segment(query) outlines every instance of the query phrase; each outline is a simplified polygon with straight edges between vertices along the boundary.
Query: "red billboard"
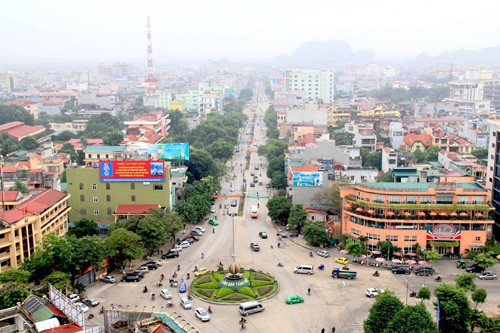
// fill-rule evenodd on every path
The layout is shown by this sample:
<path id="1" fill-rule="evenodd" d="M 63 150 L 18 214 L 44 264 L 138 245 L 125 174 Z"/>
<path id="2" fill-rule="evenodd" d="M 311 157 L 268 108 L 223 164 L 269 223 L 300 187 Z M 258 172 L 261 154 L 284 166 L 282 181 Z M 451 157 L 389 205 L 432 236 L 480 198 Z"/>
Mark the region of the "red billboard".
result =
<path id="1" fill-rule="evenodd" d="M 131 160 L 125 160 L 123 161 L 99 161 L 99 167 L 100 181 L 103 182 L 165 182 L 165 170 L 164 161 Z"/>

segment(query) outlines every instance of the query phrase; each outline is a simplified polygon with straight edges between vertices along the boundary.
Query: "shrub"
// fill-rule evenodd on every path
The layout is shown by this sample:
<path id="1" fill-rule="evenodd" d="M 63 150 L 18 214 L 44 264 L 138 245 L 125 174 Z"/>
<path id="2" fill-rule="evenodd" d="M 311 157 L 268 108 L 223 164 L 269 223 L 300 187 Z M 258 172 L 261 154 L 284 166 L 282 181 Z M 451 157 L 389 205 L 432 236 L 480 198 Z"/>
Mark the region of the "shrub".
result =
<path id="1" fill-rule="evenodd" d="M 201 277 L 197 280 L 196 279 L 195 285 L 197 286 L 203 284 L 212 282 L 212 280 L 210 276 L 211 275 L 205 275 Z"/>
<path id="2" fill-rule="evenodd" d="M 258 287 L 263 286 L 270 285 L 274 282 L 270 281 L 258 280 L 255 280 L 251 281 L 251 286 L 254 287 Z"/>
<path id="3" fill-rule="evenodd" d="M 195 294 L 199 294 L 207 298 L 211 298 L 213 294 L 213 290 L 195 290 L 194 292 Z"/>
<path id="4" fill-rule="evenodd" d="M 216 298 L 222 298 L 228 295 L 230 295 L 234 293 L 235 292 L 231 289 L 225 287 L 220 289 L 219 288 L 218 294 L 217 292 Z"/>
<path id="5" fill-rule="evenodd" d="M 243 277 L 244 277 L 248 279 L 250 279 L 250 276 L 251 272 L 247 271 L 246 271 L 242 273 Z"/>
<path id="6" fill-rule="evenodd" d="M 263 296 L 267 294 L 272 291 L 273 287 L 274 286 L 263 286 L 265 287 L 256 288 L 256 289 L 261 297 L 262 296 Z"/>
<path id="7" fill-rule="evenodd" d="M 240 289 L 239 288 L 238 293 L 249 296 L 253 298 L 255 298 L 255 294 L 251 288 L 249 287 L 244 287 Z"/>
<path id="8" fill-rule="evenodd" d="M 263 274 L 258 273 L 254 273 L 254 275 L 253 279 L 255 280 L 272 281 L 271 277 L 268 276 Z"/>
<path id="9" fill-rule="evenodd" d="M 211 274 L 213 275 L 213 277 L 218 281 L 222 280 L 225 276 L 226 275 L 220 272 L 215 272 Z"/>
<path id="10" fill-rule="evenodd" d="M 196 288 L 203 289 L 214 289 L 218 288 L 218 283 L 216 282 L 207 282 L 209 283 L 204 283 L 196 285 Z"/>

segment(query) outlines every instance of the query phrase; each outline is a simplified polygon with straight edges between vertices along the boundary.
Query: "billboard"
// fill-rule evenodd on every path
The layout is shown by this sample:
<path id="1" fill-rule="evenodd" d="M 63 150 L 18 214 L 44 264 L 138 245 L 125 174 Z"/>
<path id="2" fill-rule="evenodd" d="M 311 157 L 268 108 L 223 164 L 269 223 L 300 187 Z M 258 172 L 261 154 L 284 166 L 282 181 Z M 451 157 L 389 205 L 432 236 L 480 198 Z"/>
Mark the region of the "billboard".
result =
<path id="1" fill-rule="evenodd" d="M 322 173 L 318 172 L 293 172 L 293 186 L 301 187 L 312 186 L 323 186 L 323 184 Z"/>
<path id="2" fill-rule="evenodd" d="M 164 161 L 128 160 L 122 161 L 99 161 L 99 173 L 101 182 L 165 182 L 164 165 Z"/>
<path id="3" fill-rule="evenodd" d="M 458 228 L 456 229 L 453 225 L 449 224 L 438 224 L 431 230 L 427 228 L 426 240 L 434 240 L 453 241 L 461 239 L 461 232 Z"/>
<path id="4" fill-rule="evenodd" d="M 189 160 L 189 143 L 170 143 L 168 144 L 151 144 L 148 149 L 148 154 L 151 160 Z"/>

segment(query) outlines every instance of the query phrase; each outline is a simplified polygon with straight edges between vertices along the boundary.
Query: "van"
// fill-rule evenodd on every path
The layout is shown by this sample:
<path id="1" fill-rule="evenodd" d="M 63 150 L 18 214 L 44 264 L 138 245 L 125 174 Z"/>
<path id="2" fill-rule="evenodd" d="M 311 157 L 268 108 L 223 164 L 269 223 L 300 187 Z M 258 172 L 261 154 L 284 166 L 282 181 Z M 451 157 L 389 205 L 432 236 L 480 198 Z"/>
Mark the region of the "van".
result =
<path id="1" fill-rule="evenodd" d="M 294 268 L 294 273 L 299 274 L 307 274 L 311 275 L 314 273 L 313 266 L 311 265 L 299 265 Z"/>
<path id="2" fill-rule="evenodd" d="M 263 312 L 265 309 L 262 304 L 261 304 L 257 301 L 248 301 L 250 302 L 245 302 L 240 304 L 239 309 L 239 311 L 242 316 L 246 316 L 252 314 L 260 312 Z"/>

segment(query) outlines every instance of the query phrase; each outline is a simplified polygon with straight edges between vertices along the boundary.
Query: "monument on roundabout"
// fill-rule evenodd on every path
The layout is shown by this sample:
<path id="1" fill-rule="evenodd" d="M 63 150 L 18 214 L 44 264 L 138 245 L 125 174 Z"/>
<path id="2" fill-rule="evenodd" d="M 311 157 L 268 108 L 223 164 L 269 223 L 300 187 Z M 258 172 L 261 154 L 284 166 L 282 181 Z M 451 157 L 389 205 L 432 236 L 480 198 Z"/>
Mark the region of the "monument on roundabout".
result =
<path id="1" fill-rule="evenodd" d="M 228 272 L 223 279 L 222 279 L 217 283 L 221 288 L 225 287 L 236 291 L 237 290 L 244 287 L 250 286 L 250 280 L 244 277 L 241 272 L 241 268 L 239 264 L 235 262 L 228 265 Z"/>

